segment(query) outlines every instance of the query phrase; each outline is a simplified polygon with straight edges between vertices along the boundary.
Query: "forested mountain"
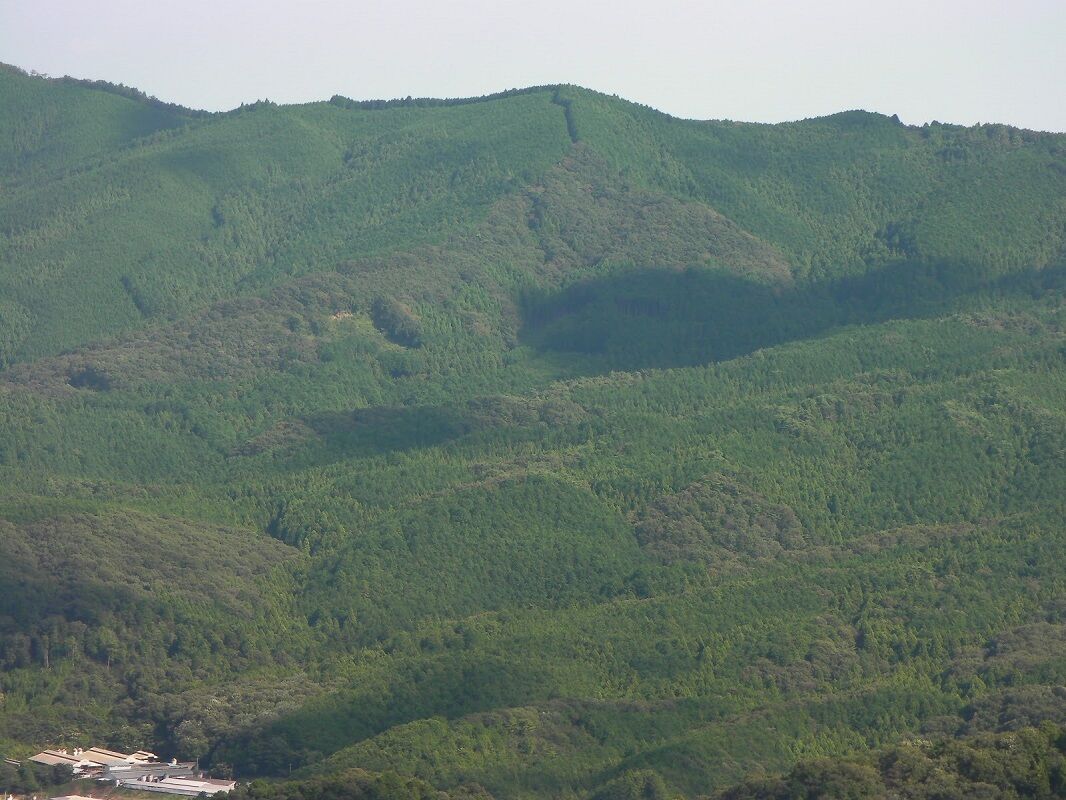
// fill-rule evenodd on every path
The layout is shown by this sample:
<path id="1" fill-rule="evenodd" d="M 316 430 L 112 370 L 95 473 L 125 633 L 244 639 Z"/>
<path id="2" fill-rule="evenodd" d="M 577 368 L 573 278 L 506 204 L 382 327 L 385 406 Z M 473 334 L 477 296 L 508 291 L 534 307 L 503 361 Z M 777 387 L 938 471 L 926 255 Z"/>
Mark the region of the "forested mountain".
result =
<path id="1" fill-rule="evenodd" d="M 1 68 L 0 97 L 0 754 L 18 757 L 39 746 L 99 743 L 200 760 L 221 774 L 291 781 L 242 789 L 250 799 L 433 796 L 523 798 L 914 796 L 1061 797 L 1066 682 L 1066 136 L 998 126 L 909 125 L 861 110 L 781 125 L 685 121 L 573 86 L 538 87 L 465 100 L 254 104 L 223 114 L 196 113 L 112 84 L 39 77 Z M 1019 747 L 1031 758 L 996 771 L 981 765 Z"/>

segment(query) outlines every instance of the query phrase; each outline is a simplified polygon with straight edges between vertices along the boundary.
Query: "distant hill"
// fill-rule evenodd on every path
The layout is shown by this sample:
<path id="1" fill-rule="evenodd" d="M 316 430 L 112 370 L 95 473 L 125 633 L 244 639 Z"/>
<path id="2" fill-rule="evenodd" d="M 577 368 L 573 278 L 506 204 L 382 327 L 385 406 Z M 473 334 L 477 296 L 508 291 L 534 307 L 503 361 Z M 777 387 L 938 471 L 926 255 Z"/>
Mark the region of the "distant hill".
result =
<path id="1" fill-rule="evenodd" d="M 331 101 L 289 107 L 260 102 L 220 115 L 185 109 L 112 84 L 35 76 L 0 68 L 0 594 L 0 755 L 90 741 L 193 759 L 237 777 L 293 778 L 244 791 L 251 798 L 420 795 L 515 798 L 800 797 L 852 780 L 875 792 L 936 789 L 914 770 L 939 770 L 951 790 L 1040 798 L 1060 784 L 1025 771 L 969 769 L 1019 736 L 1047 776 L 1060 769 L 1066 671 L 1066 136 L 998 126 L 909 125 L 861 110 L 781 125 L 683 120 L 574 86 L 544 86 L 461 100 Z"/>

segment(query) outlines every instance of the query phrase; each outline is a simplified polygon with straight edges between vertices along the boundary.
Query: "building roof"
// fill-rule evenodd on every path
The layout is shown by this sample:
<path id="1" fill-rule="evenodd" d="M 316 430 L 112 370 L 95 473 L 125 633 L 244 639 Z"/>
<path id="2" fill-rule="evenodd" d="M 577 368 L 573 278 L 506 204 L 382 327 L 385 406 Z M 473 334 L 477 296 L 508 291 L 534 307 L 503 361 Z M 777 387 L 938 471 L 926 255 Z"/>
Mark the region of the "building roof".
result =
<path id="1" fill-rule="evenodd" d="M 124 764 L 147 764 L 155 760 L 155 755 L 147 751 L 138 751 L 130 755 L 100 747 L 92 747 L 85 750 L 76 750 L 72 751 L 48 749 L 30 758 L 32 762 L 51 766 L 65 764 L 74 768 L 114 766 Z"/>
<path id="2" fill-rule="evenodd" d="M 103 764 L 97 761 L 77 755 L 73 755 L 64 751 L 50 750 L 46 750 L 28 759 L 33 762 L 50 766 L 61 765 L 68 765 L 72 767 L 87 766 L 103 766 Z"/>
<path id="3" fill-rule="evenodd" d="M 155 774 L 166 774 L 181 770 L 193 770 L 197 765 L 193 762 L 158 762 L 139 761 L 137 762 L 124 762 L 108 764 L 104 770 L 108 773 Z"/>
<path id="4" fill-rule="evenodd" d="M 82 757 L 87 758 L 102 764 L 123 763 L 129 762 L 133 757 L 126 754 L 97 747 L 93 747 L 81 752 Z"/>
<path id="5" fill-rule="evenodd" d="M 47 750 L 28 758 L 32 762 L 50 765 L 61 764 L 76 764 L 81 759 L 56 751 Z"/>
<path id="6" fill-rule="evenodd" d="M 120 786 L 141 790 L 195 796 L 201 793 L 212 795 L 233 790 L 237 784 L 233 781 L 187 777 L 169 777 L 156 780 L 148 777 L 118 781 Z"/>

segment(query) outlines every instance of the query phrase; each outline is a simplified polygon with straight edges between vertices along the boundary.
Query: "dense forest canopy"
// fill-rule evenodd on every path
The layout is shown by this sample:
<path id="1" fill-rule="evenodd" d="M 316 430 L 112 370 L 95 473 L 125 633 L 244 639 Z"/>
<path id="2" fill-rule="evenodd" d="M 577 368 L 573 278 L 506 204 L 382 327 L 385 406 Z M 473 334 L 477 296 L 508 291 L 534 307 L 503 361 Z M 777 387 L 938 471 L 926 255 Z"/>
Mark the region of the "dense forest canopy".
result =
<path id="1" fill-rule="evenodd" d="M 289 107 L 261 101 L 221 115 L 191 111 L 109 83 L 37 77 L 0 68 L 0 756 L 18 759 L 43 746 L 100 744 L 190 759 L 252 783 L 238 792 L 247 800 L 431 797 L 565 798 L 1062 797 L 1066 674 L 1066 137 L 999 126 L 910 125 L 862 110 L 778 125 L 682 120 L 570 85 L 534 87 L 463 100 L 331 101 Z M 4 767 L 0 787 L 29 792 L 52 778 Z"/>

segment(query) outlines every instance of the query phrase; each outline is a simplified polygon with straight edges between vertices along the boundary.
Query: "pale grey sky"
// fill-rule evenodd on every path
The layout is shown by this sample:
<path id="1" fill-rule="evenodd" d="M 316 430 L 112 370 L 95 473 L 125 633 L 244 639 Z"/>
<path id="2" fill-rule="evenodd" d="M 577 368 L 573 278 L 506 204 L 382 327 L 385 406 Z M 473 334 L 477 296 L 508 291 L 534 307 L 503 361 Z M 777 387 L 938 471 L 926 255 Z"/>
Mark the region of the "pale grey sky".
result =
<path id="1" fill-rule="evenodd" d="M 534 84 L 570 82 L 625 97 L 683 117 L 773 121 L 803 118 L 855 108 L 898 114 L 906 122 L 1002 122 L 1043 130 L 1066 131 L 1066 0 L 891 0 L 813 0 L 809 2 L 692 0 L 524 0 L 393 0 L 386 2 L 327 0 L 0 0 L 0 61 L 54 75 L 99 78 L 134 86 L 166 100 L 200 108 L 227 109 L 262 97 L 288 103 L 324 99 L 335 93 L 360 99 L 414 96 L 467 96 Z"/>

